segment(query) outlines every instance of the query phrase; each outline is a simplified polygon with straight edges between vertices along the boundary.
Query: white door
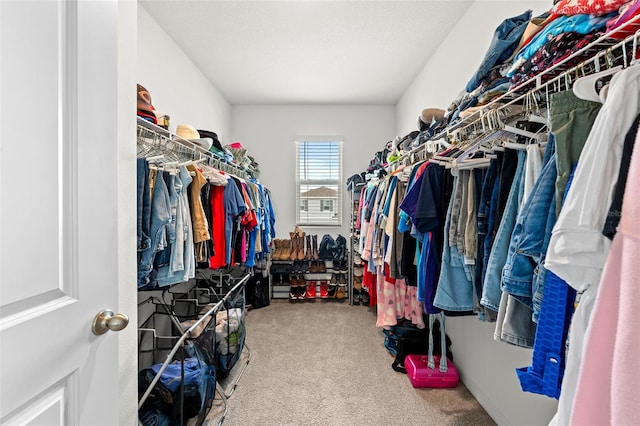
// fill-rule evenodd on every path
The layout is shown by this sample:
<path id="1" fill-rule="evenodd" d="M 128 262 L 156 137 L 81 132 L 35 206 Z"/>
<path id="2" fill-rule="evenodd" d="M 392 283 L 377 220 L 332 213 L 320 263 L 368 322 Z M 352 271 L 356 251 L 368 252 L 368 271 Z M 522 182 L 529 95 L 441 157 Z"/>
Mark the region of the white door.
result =
<path id="1" fill-rule="evenodd" d="M 118 333 L 111 331 L 99 336 L 92 333 L 91 325 L 95 315 L 106 307 L 118 312 L 119 244 L 118 211 L 123 212 L 118 202 L 118 134 L 118 72 L 117 25 L 118 5 L 116 1 L 18 0 L 0 0 L 0 281 L 0 424 L 75 425 L 119 425 Z M 135 323 L 120 333 L 135 332 Z M 135 244 L 135 230 L 129 241 Z"/>

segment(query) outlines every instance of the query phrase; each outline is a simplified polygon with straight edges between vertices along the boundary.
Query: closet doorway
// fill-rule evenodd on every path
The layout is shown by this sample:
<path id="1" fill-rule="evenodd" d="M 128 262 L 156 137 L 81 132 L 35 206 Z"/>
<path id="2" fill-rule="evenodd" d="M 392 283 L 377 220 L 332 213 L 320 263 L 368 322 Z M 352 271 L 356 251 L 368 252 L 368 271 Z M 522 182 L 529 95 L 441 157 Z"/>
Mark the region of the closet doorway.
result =
<path id="1" fill-rule="evenodd" d="M 135 310 L 129 326 L 119 333 L 110 330 L 100 336 L 91 331 L 94 318 L 102 309 L 120 310 L 118 293 L 124 273 L 132 276 L 128 286 L 135 286 L 135 260 L 131 269 L 121 259 L 135 256 L 135 221 L 118 215 L 127 212 L 135 219 L 135 112 L 134 84 L 120 77 L 122 55 L 120 33 L 121 19 L 135 23 L 135 7 L 112 1 L 17 1 L 0 1 L 0 40 L 2 55 L 0 74 L 0 357 L 0 424 L 39 424 L 54 425 L 121 424 L 123 410 L 134 414 L 128 418 L 135 419 L 135 381 L 128 377 L 134 388 L 130 403 L 122 403 L 118 362 L 132 364 L 135 372 L 135 349 L 129 361 L 118 352 L 123 336 L 135 336 Z M 123 82 L 130 94 L 130 124 L 122 122 Z M 130 125 L 131 171 L 122 173 L 129 166 L 121 160 L 128 158 L 122 136 Z M 130 190 L 123 191 L 123 176 L 129 179 Z M 129 62 L 135 67 L 135 46 Z M 131 235 L 123 237 L 123 222 Z M 135 289 L 131 297 L 135 307 Z"/>

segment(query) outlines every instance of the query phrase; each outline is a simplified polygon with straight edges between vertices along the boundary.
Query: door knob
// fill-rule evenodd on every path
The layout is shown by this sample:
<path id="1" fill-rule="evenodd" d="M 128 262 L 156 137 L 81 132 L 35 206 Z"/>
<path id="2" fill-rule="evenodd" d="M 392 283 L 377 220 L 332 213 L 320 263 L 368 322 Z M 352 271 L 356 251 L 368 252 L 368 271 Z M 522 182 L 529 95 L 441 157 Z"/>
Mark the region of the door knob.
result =
<path id="1" fill-rule="evenodd" d="M 105 333 L 109 330 L 115 331 L 119 331 L 125 328 L 129 324 L 129 319 L 127 315 L 120 313 L 114 314 L 112 310 L 105 309 L 98 313 L 95 317 L 92 324 L 92 332 L 96 335 L 101 335 Z"/>

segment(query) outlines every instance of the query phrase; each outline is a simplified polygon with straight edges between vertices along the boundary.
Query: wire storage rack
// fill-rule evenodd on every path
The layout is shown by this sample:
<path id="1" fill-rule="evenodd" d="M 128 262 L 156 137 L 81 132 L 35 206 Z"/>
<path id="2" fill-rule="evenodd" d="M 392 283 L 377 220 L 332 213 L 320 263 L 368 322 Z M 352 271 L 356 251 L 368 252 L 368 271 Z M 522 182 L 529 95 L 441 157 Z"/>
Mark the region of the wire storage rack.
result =
<path id="1" fill-rule="evenodd" d="M 226 162 L 215 156 L 209 151 L 205 149 L 193 142 L 182 138 L 161 127 L 155 125 L 143 119 L 138 118 L 137 123 L 137 157 L 150 157 L 158 155 L 163 155 L 165 160 L 178 162 L 191 161 L 196 162 L 201 161 L 212 167 L 224 172 L 247 180 L 259 178 L 259 173 L 255 170 L 248 168 L 242 168 L 234 164 Z"/>
<path id="2" fill-rule="evenodd" d="M 219 275 L 230 285 L 222 291 L 219 285 L 203 285 L 202 281 L 183 293 L 165 291 L 162 297 L 151 297 L 139 303 L 139 306 L 150 303 L 153 307 L 152 313 L 139 325 L 139 424 L 199 425 L 211 422 L 211 414 L 217 415 L 219 426 L 223 423 L 227 413 L 227 398 L 231 396 L 248 365 L 251 356 L 249 348 L 245 343 L 245 301 L 244 287 L 250 276 L 247 272 L 241 277 Z M 230 375 L 231 369 L 243 358 L 244 362 Z"/>
<path id="3" fill-rule="evenodd" d="M 626 67 L 636 64 L 639 54 L 638 42 L 640 38 L 640 16 L 639 14 L 617 28 L 598 37 L 584 47 L 573 52 L 562 60 L 511 88 L 508 92 L 495 98 L 480 109 L 464 118 L 449 124 L 442 130 L 431 136 L 426 136 L 427 143 L 422 143 L 403 155 L 400 162 L 411 162 L 424 151 L 428 151 L 430 145 L 429 141 L 440 141 L 449 145 L 460 145 L 497 130 L 507 122 L 509 117 L 545 113 L 550 95 L 563 90 L 569 90 L 576 79 L 619 66 Z"/>

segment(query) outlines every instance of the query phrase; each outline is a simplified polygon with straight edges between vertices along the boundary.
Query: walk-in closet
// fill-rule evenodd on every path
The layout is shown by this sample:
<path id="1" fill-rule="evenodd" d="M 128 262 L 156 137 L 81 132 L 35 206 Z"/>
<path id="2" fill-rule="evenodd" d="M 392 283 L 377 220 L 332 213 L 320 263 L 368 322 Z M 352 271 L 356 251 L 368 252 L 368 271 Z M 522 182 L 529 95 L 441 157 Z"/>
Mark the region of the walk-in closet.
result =
<path id="1" fill-rule="evenodd" d="M 637 423 L 635 410 L 640 404 L 640 348 L 637 339 L 640 257 L 637 187 L 640 170 L 640 0 L 526 0 L 385 1 L 0 0 L 0 76 L 0 424 L 184 426 L 285 425 L 624 425 Z"/>

